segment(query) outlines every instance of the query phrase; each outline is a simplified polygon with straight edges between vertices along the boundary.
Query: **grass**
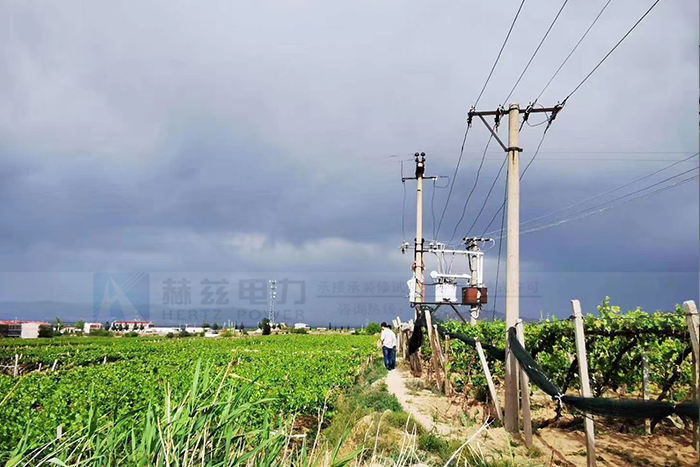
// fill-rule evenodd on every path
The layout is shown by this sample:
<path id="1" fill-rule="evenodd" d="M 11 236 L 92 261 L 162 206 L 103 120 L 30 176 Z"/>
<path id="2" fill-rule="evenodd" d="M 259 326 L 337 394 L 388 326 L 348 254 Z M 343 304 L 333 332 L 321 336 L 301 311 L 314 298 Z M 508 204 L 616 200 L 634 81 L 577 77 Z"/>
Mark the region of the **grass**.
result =
<path id="1" fill-rule="evenodd" d="M 288 465 L 303 467 L 316 465 L 321 457 L 316 444 L 307 443 L 305 438 L 300 442 L 290 433 L 291 423 L 274 424 L 270 417 L 254 415 L 256 409 L 272 402 L 265 399 L 248 403 L 254 384 L 241 388 L 224 387 L 230 368 L 218 375 L 212 375 L 209 368 L 204 370 L 198 362 L 192 387 L 180 401 L 173 401 L 168 392 L 162 406 L 150 406 L 140 411 L 135 410 L 117 419 L 98 415 L 96 406 L 91 407 L 85 429 L 33 449 L 29 437 L 24 437 L 5 460 L 6 467 L 24 466 L 57 465 L 114 467 L 119 466 L 169 466 L 188 467 L 196 465 L 209 465 L 222 467 Z M 341 460 L 338 450 L 347 435 L 340 437 L 335 447 L 323 453 L 324 465 L 341 467 L 351 462 L 360 452 L 351 452 Z"/>
<path id="2" fill-rule="evenodd" d="M 361 467 L 375 465 L 405 467 L 416 464 L 486 467 L 510 467 L 516 464 L 504 455 L 499 457 L 487 456 L 459 440 L 448 440 L 427 431 L 401 408 L 397 400 L 380 380 L 386 373 L 381 361 L 374 361 L 363 370 L 355 387 L 339 398 L 331 413 L 319 415 L 316 426 L 310 433 L 292 432 L 296 422 L 291 416 L 281 420 L 265 407 L 275 402 L 269 399 L 251 402 L 255 384 L 237 388 L 225 384 L 231 368 L 215 374 L 211 367 L 203 368 L 198 361 L 191 389 L 180 399 L 175 401 L 167 391 L 162 405 L 152 405 L 121 416 L 99 416 L 96 406 L 91 407 L 85 429 L 61 437 L 37 448 L 27 434 L 2 462 L 7 467 L 69 466 L 102 467 L 132 466 L 137 467 L 192 467 L 196 465 L 218 467 L 286 466 L 301 467 Z"/>

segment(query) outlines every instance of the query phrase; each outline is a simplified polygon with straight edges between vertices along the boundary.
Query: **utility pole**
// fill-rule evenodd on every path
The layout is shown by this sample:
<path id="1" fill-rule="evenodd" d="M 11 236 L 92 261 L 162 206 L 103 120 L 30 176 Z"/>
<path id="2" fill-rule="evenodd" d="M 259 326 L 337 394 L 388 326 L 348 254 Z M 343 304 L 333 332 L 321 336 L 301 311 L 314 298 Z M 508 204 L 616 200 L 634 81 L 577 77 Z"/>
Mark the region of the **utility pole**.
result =
<path id="1" fill-rule="evenodd" d="M 415 174 L 417 182 L 417 197 L 416 220 L 415 257 L 415 292 L 416 298 L 415 302 L 419 303 L 424 301 L 423 255 L 423 197 L 423 180 L 425 168 L 425 153 L 415 154 L 416 169 Z M 418 316 L 419 305 L 416 305 L 416 320 Z"/>
<path id="2" fill-rule="evenodd" d="M 519 318 L 519 233 L 520 181 L 519 160 L 520 150 L 519 143 L 519 104 L 511 104 L 509 110 L 509 147 L 507 179 L 507 246 L 506 269 L 506 330 L 515 325 Z M 506 379 L 506 401 L 505 427 L 509 432 L 518 432 L 518 393 L 517 389 L 518 379 L 516 361 L 510 350 L 507 342 L 505 367 Z"/>
<path id="3" fill-rule="evenodd" d="M 415 170 L 415 177 L 402 177 L 401 182 L 405 183 L 406 180 L 415 179 L 417 182 L 417 187 L 416 198 L 417 202 L 416 211 L 416 236 L 414 246 L 414 262 L 412 268 L 414 273 L 413 284 L 409 300 L 415 309 L 414 318 L 414 325 L 418 324 L 419 315 L 423 309 L 423 304 L 425 300 L 424 266 L 423 213 L 423 193 L 425 166 L 425 152 L 420 153 L 416 152 L 414 155 L 416 167 Z M 419 352 L 415 352 L 409 356 L 409 362 L 413 376 L 420 376 L 422 370 L 419 356 Z M 400 248 L 403 253 L 409 246 L 407 242 L 404 242 Z M 437 179 L 437 177 L 428 177 L 431 179 Z M 411 281 L 409 280 L 409 286 L 411 289 Z M 426 308 L 426 312 L 430 313 Z"/>
<path id="4" fill-rule="evenodd" d="M 272 279 L 274 280 L 269 280 L 270 292 L 269 314 L 268 318 L 271 325 L 275 324 L 275 316 L 276 294 L 276 280 Z"/>
<path id="5" fill-rule="evenodd" d="M 468 114 L 468 122 L 470 126 L 474 115 L 479 117 L 503 149 L 508 155 L 507 190 L 507 246 L 506 269 L 506 331 L 515 325 L 520 318 L 519 313 L 519 231 L 520 185 L 519 156 L 522 150 L 519 146 L 519 134 L 521 126 L 520 117 L 520 106 L 516 103 L 512 103 L 507 110 L 500 106 L 496 111 L 486 111 L 478 112 L 472 108 Z M 517 363 L 506 338 L 505 385 L 505 429 L 512 433 L 518 433 L 518 378 Z M 563 107 L 560 103 L 551 108 L 536 108 L 531 103 L 523 112 L 523 125 L 531 113 L 550 113 L 545 133 Z M 508 147 L 504 145 L 497 133 L 501 117 L 508 114 L 508 126 L 509 130 Z M 483 116 L 494 116 L 495 120 L 493 129 Z"/>

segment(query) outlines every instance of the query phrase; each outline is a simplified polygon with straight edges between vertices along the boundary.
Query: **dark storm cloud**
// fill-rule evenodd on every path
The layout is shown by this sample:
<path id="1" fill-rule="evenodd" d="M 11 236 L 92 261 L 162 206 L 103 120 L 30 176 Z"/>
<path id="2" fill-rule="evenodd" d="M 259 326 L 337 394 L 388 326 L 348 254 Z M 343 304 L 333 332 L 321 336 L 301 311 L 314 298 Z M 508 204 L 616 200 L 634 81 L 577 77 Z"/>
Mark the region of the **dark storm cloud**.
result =
<path id="1" fill-rule="evenodd" d="M 312 270 L 395 271 L 400 279 L 408 270 L 409 258 L 398 255 L 403 198 L 398 161 L 418 150 L 428 153 L 428 174 L 452 175 L 469 106 L 475 101 L 519 2 L 430 4 L 397 2 L 284 2 L 214 2 L 192 6 L 183 2 L 99 4 L 4 3 L 0 8 L 3 36 L 0 47 L 0 208 L 5 215 L 0 227 L 2 270 L 7 271 L 191 270 Z M 697 3 L 661 3 L 569 102 L 552 127 L 523 184 L 522 221 L 545 214 L 649 173 L 671 162 L 638 162 L 642 158 L 682 159 L 696 150 Z M 522 267 L 540 271 L 645 271 L 698 273 L 697 182 L 605 213 L 522 237 Z M 633 1 L 614 2 L 539 102 L 550 106 L 563 99 L 648 7 Z M 570 3 L 511 99 L 525 105 L 536 96 L 605 2 Z M 561 4 L 528 3 L 479 106 L 492 109 L 502 102 Z M 488 131 L 475 120 L 439 239 L 448 241 L 471 187 Z M 457 238 L 466 233 L 499 167 L 498 147 L 494 141 Z M 439 219 L 447 189 L 438 190 L 431 210 L 432 186 L 426 188 L 426 237 L 432 232 L 432 215 Z M 503 199 L 503 175 L 473 233 L 481 234 Z M 414 238 L 414 184 L 406 182 L 405 240 Z M 523 166 L 532 155 L 543 126 L 522 131 Z M 680 301 L 698 294 L 691 286 L 671 300 Z M 667 176 L 697 165 L 697 160 L 674 168 Z M 578 284 L 569 284 L 560 296 L 576 294 Z M 500 227 L 500 215 L 490 229 Z"/>

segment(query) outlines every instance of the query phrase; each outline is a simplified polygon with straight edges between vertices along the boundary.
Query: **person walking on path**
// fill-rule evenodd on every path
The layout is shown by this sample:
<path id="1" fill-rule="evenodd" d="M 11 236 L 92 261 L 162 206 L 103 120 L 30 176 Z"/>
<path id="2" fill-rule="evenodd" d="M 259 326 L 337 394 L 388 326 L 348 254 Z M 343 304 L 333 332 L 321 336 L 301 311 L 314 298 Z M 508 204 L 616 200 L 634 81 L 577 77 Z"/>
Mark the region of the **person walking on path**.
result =
<path id="1" fill-rule="evenodd" d="M 390 371 L 396 368 L 396 351 L 397 339 L 395 334 L 385 321 L 380 324 L 382 329 L 381 334 L 381 340 L 383 349 L 384 363 L 386 368 Z"/>

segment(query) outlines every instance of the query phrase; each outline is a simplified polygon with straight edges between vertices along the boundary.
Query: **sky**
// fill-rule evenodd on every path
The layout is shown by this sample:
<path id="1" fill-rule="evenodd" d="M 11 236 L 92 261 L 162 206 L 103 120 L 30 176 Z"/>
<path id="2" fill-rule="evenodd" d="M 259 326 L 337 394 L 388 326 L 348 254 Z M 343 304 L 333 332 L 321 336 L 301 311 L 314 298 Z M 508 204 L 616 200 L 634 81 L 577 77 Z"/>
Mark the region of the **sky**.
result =
<path id="1" fill-rule="evenodd" d="M 520 2 L 316 1 L 220 1 L 28 2 L 0 0 L 0 272 L 0 318 L 40 319 L 101 319 L 94 310 L 103 298 L 102 274 L 146 274 L 148 284 L 141 316 L 159 322 L 247 320 L 251 325 L 267 310 L 268 278 L 290 287 L 278 299 L 279 320 L 350 325 L 414 316 L 406 298 L 412 255 L 398 249 L 415 238 L 415 182 L 401 183 L 400 163 L 410 177 L 414 152 L 426 152 L 426 175 L 451 177 L 425 183 L 425 241 L 433 240 L 460 152 L 467 114 L 484 84 Z M 522 222 L 574 205 L 697 153 L 698 2 L 663 0 L 569 100 L 548 131 L 538 155 L 520 184 Z M 606 211 L 521 236 L 521 315 L 532 320 L 545 315 L 569 316 L 571 299 L 580 299 L 585 312 L 593 312 L 606 295 L 624 309 L 667 310 L 688 299 L 698 300 L 698 181 L 694 180 Z M 437 241 L 463 238 L 487 198 L 471 235 L 500 229 L 505 177 L 501 175 L 486 199 L 505 154 L 491 142 L 475 187 L 476 175 L 489 133 L 480 120 L 473 121 Z M 614 0 L 537 103 L 550 107 L 562 101 L 651 5 L 652 1 Z M 563 2 L 527 0 L 477 108 L 492 111 L 505 99 Z M 533 101 L 607 1 L 568 2 L 511 98 L 523 108 Z M 697 174 L 697 156 L 618 191 L 526 226 L 544 225 L 660 182 L 640 195 Z M 496 243 L 485 254 L 485 275 L 492 299 L 483 316 L 504 312 L 505 247 Z M 523 126 L 520 136 L 522 167 L 531 160 L 545 126 Z M 226 282 L 209 315 L 205 280 Z M 168 281 L 186 281 L 178 304 Z M 462 223 L 454 229 L 473 188 Z M 506 139 L 507 124 L 498 133 Z"/>

